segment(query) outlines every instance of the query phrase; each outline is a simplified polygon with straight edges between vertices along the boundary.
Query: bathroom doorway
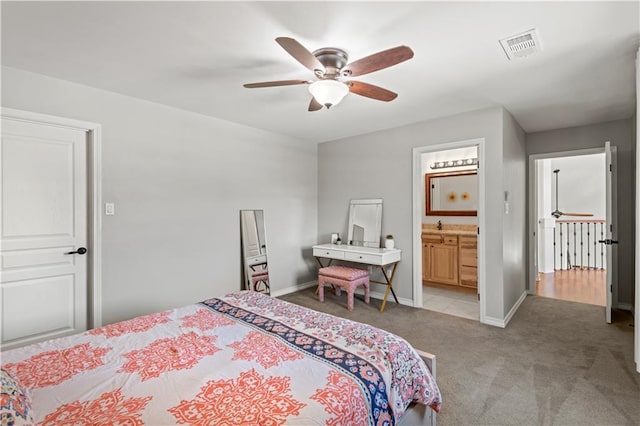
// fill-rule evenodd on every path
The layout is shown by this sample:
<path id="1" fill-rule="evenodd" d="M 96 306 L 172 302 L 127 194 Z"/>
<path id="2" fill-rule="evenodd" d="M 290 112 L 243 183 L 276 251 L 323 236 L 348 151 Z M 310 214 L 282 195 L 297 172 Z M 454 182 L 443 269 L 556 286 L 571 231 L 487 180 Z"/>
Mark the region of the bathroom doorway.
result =
<path id="1" fill-rule="evenodd" d="M 484 286 L 482 270 L 482 239 L 478 232 L 482 222 L 484 205 L 484 178 L 481 166 L 483 139 L 414 148 L 414 305 L 425 309 L 478 321 L 484 317 L 485 302 L 481 296 Z"/>

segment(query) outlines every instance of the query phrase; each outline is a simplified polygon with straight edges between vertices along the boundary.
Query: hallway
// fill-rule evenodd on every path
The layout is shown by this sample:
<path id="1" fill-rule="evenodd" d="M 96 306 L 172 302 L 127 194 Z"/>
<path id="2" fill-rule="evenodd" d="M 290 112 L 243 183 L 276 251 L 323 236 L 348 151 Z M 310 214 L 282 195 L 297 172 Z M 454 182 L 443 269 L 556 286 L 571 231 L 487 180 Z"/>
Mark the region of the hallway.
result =
<path id="1" fill-rule="evenodd" d="M 605 291 L 606 283 L 606 272 L 601 269 L 573 269 L 569 270 L 560 270 L 553 273 L 540 273 L 540 280 L 536 282 L 536 295 L 543 297 L 589 304 L 600 306 L 606 306 L 606 295 Z"/>

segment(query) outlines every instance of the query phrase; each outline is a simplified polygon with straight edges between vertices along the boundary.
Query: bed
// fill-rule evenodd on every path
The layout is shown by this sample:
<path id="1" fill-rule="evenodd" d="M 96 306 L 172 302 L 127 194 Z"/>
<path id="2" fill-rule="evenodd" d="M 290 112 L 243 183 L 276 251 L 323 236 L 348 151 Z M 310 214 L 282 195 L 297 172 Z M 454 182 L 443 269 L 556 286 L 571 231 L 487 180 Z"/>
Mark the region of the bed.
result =
<path id="1" fill-rule="evenodd" d="M 306 425 L 324 424 L 341 425 L 435 423 L 435 412 L 440 411 L 441 399 L 435 379 L 423 360 L 435 367 L 435 357 L 415 350 L 404 339 L 371 326 L 321 313 L 255 292 L 245 291 L 191 305 L 98 328 L 73 336 L 47 341 L 2 353 L 2 371 L 17 381 L 12 401 L 3 377 L 2 407 L 6 411 L 11 405 L 19 411 L 16 424 L 31 419 L 41 425 L 87 424 L 239 424 L 272 425 L 283 424 Z"/>

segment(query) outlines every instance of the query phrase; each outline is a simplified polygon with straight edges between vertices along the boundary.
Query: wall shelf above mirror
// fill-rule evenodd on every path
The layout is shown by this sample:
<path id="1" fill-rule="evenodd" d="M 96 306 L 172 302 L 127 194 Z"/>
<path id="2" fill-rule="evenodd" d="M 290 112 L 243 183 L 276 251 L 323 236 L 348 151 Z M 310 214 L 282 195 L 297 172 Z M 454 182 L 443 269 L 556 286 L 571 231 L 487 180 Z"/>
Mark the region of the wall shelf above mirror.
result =
<path id="1" fill-rule="evenodd" d="M 478 189 L 477 170 L 466 170 L 460 171 L 425 174 L 425 203 L 427 216 L 477 216 L 478 196 Z"/>

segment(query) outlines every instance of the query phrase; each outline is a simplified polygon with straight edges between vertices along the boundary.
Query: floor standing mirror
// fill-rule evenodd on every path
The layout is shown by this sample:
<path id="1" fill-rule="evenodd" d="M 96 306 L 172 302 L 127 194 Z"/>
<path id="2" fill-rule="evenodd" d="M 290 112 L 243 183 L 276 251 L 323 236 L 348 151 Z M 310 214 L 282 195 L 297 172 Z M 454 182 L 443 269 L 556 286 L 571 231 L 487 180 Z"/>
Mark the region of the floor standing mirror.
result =
<path id="1" fill-rule="evenodd" d="M 255 291 L 270 294 L 269 278 L 267 260 L 267 249 L 263 210 L 241 210 L 240 212 L 242 263 L 243 278 L 242 279 L 242 289 Z"/>

